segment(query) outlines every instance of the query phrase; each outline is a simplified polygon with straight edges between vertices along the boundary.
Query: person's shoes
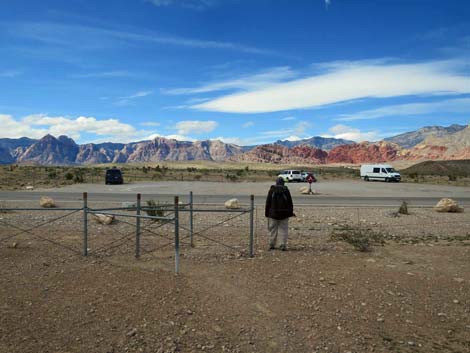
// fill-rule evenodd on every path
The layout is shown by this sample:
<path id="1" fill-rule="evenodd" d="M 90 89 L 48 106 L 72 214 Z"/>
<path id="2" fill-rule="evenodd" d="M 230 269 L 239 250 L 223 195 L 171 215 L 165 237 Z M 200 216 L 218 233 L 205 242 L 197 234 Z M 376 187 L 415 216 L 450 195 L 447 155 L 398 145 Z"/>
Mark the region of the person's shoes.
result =
<path id="1" fill-rule="evenodd" d="M 282 251 L 286 251 L 287 250 L 286 245 L 285 246 L 284 244 L 280 246 L 280 250 Z"/>

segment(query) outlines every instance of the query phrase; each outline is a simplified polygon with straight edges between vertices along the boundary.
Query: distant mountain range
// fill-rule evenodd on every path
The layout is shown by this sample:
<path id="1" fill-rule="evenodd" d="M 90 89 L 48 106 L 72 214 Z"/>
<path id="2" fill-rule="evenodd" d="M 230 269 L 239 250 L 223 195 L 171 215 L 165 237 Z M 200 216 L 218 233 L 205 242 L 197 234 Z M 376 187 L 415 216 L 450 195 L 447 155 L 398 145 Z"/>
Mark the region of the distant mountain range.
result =
<path id="1" fill-rule="evenodd" d="M 157 137 L 153 140 L 127 143 L 76 144 L 70 137 L 47 135 L 38 140 L 26 138 L 14 139 L 0 139 L 0 164 L 20 163 L 46 165 L 83 165 L 103 163 L 121 163 L 200 160 L 252 162 L 284 164 L 312 164 L 381 162 L 403 160 L 464 159 L 470 158 L 470 128 L 462 125 L 452 125 L 448 127 L 434 126 L 424 127 L 418 130 L 388 138 L 383 141 L 355 143 L 351 141 L 331 138 L 315 137 L 298 141 L 278 141 L 273 144 L 246 147 L 223 143 L 218 140 L 207 140 L 192 142 Z"/>

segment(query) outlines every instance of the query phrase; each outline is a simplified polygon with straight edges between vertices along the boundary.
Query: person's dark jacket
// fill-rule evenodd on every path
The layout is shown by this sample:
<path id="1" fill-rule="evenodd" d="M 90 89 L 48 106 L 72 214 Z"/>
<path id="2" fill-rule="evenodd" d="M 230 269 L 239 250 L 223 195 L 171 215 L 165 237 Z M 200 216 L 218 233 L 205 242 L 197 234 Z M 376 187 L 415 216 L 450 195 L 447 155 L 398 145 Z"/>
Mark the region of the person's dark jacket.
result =
<path id="1" fill-rule="evenodd" d="M 293 209 L 293 204 L 291 195 L 289 190 L 286 186 L 282 185 L 272 185 L 268 193 L 266 201 L 265 210 L 265 217 L 267 217 L 279 220 L 285 219 L 294 216 Z M 283 193 L 285 196 L 285 201 L 281 202 L 276 201 L 276 198 L 273 198 L 273 194 L 276 193 Z"/>

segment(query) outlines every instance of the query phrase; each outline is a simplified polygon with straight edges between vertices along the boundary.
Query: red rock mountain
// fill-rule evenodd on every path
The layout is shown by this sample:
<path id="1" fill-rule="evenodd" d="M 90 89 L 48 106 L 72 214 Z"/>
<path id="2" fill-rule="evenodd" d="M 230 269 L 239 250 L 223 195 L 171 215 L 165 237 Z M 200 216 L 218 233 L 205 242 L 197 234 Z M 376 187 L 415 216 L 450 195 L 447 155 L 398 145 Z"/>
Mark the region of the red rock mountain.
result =
<path id="1" fill-rule="evenodd" d="M 381 141 L 382 142 L 374 143 L 364 142 L 357 144 L 344 145 L 333 148 L 328 155 L 328 163 L 349 163 L 380 162 L 393 161 L 400 158 L 403 149 L 398 145 Z"/>
<path id="2" fill-rule="evenodd" d="M 297 146 L 290 148 L 280 145 L 272 144 L 258 146 L 243 154 L 239 154 L 231 158 L 231 160 L 242 162 L 255 162 L 281 164 L 293 164 L 297 163 L 310 164 L 321 164 L 325 163 L 328 153 L 320 149 L 308 146 Z"/>

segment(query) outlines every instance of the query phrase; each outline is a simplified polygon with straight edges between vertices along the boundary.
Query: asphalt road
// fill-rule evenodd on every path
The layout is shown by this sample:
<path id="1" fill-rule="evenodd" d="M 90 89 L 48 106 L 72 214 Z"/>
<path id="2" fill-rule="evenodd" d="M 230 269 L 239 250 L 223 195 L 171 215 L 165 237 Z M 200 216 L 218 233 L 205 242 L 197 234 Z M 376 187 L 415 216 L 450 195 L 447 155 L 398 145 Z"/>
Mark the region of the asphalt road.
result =
<path id="1" fill-rule="evenodd" d="M 76 202 L 82 199 L 83 192 L 87 192 L 89 201 L 103 201 L 112 202 L 135 201 L 137 193 L 141 193 L 143 200 L 150 199 L 155 199 L 165 202 L 172 202 L 176 195 L 180 196 L 180 201 L 187 202 L 189 198 L 189 192 L 193 191 L 195 204 L 222 204 L 228 199 L 234 197 L 238 198 L 242 205 L 248 205 L 251 193 L 255 196 L 255 204 L 260 205 L 264 204 L 266 195 L 271 183 L 262 182 L 256 183 L 250 182 L 234 183 L 200 182 L 150 182 L 119 185 L 78 184 L 56 189 L 39 189 L 32 191 L 0 191 L 0 200 L 7 201 L 36 201 L 45 195 L 52 197 L 61 202 Z M 300 195 L 299 188 L 309 184 L 292 184 L 288 185 L 296 205 L 355 206 L 393 206 L 398 205 L 403 201 L 407 201 L 410 206 L 434 206 L 442 197 L 449 197 L 455 199 L 464 207 L 470 207 L 470 188 L 447 185 L 436 185 L 405 183 L 368 182 L 348 180 L 326 181 L 313 184 L 312 188 L 316 191 L 317 195 Z"/>

